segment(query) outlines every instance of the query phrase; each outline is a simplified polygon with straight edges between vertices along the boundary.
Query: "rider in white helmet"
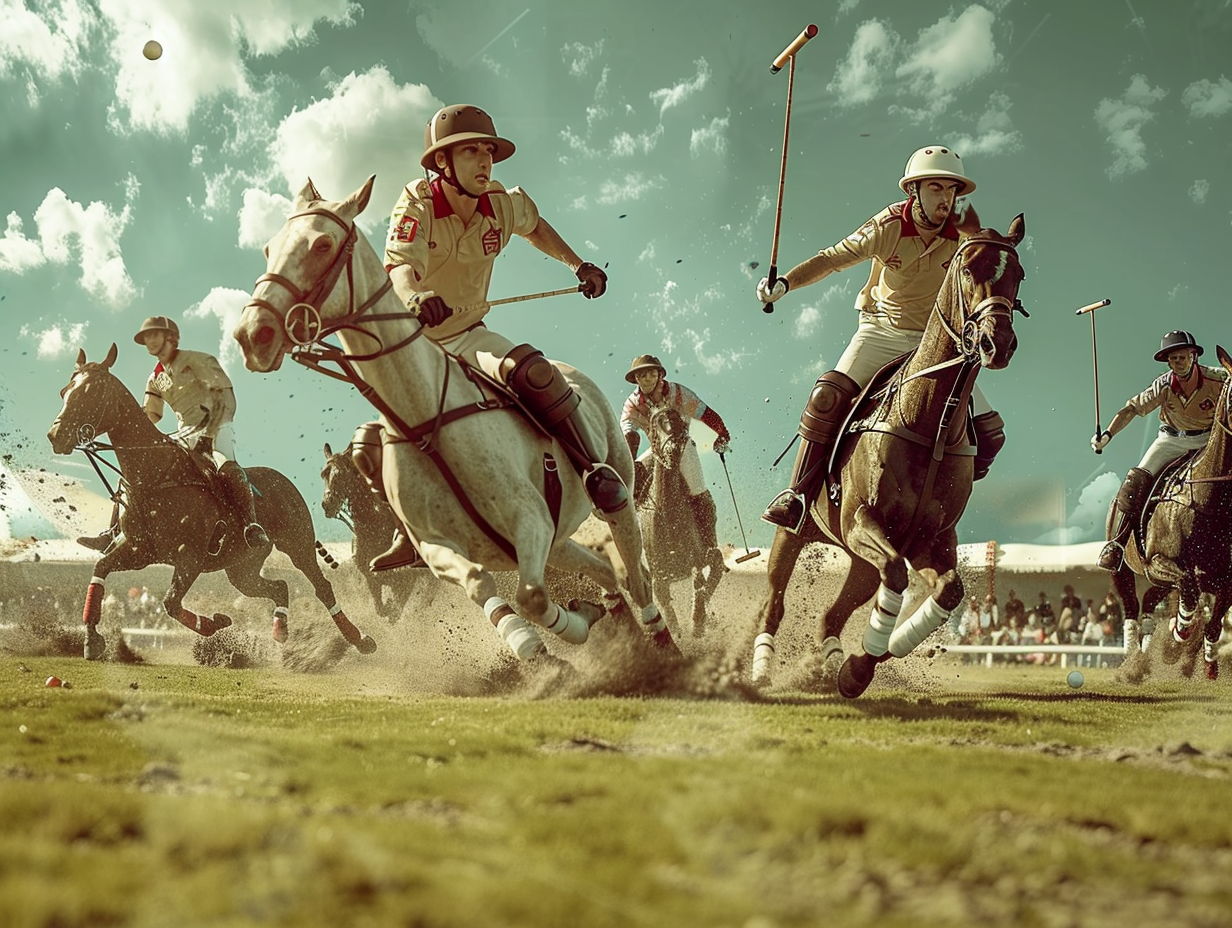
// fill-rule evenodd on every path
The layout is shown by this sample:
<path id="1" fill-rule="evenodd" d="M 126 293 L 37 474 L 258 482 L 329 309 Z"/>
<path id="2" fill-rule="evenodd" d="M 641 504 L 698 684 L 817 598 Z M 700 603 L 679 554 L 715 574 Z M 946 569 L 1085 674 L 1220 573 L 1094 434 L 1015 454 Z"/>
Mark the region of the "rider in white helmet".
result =
<path id="1" fill-rule="evenodd" d="M 562 446 L 581 476 L 594 507 L 605 515 L 618 512 L 628 504 L 628 490 L 617 473 L 599 458 L 577 412 L 581 399 L 542 353 L 529 344 L 516 344 L 487 327 L 488 288 L 495 260 L 516 233 L 540 251 L 564 264 L 575 274 L 587 299 L 603 296 L 608 278 L 602 269 L 580 257 L 539 213 L 535 202 L 519 187 L 507 188 L 492 178 L 492 166 L 514 154 L 514 143 L 497 135 L 492 118 L 480 107 L 464 104 L 442 107 L 427 124 L 421 165 L 431 176 L 407 184 L 393 208 L 384 258 L 396 293 L 416 313 L 431 339 L 510 387 L 526 409 Z M 408 536 L 401 534 L 392 548 L 372 561 L 374 570 L 416 564 L 419 559 Z"/>
<path id="2" fill-rule="evenodd" d="M 884 365 L 917 347 L 961 235 L 977 231 L 980 222 L 974 208 L 958 200 L 976 189 L 958 154 L 946 146 L 932 145 L 913 152 L 898 185 L 909 198 L 889 205 L 840 242 L 819 252 L 774 280 L 763 278 L 756 287 L 757 299 L 767 303 L 867 260 L 873 263 L 868 280 L 854 303 L 861 316 L 857 330 L 834 369 L 818 378 L 802 416 L 799 432 L 801 443 L 789 488 L 775 497 L 762 517 L 765 521 L 798 532 L 823 483 L 834 441 L 854 399 Z M 977 385 L 972 392 L 976 437 L 975 480 L 984 477 L 1005 440 L 1003 419 L 993 411 Z"/>

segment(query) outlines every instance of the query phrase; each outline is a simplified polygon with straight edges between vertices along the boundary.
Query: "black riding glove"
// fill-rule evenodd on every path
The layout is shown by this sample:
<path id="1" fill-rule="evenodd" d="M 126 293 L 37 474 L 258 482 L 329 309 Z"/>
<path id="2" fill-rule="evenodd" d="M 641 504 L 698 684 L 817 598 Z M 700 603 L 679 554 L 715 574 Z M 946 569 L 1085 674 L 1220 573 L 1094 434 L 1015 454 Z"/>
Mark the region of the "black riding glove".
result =
<path id="1" fill-rule="evenodd" d="M 590 262 L 583 262 L 577 269 L 575 273 L 581 284 L 581 291 L 586 298 L 590 299 L 602 296 L 606 289 L 607 275 L 602 269 Z"/>
<path id="2" fill-rule="evenodd" d="M 413 299 L 411 307 L 422 325 L 429 327 L 438 326 L 454 314 L 454 310 L 441 297 L 433 293 L 419 295 Z"/>

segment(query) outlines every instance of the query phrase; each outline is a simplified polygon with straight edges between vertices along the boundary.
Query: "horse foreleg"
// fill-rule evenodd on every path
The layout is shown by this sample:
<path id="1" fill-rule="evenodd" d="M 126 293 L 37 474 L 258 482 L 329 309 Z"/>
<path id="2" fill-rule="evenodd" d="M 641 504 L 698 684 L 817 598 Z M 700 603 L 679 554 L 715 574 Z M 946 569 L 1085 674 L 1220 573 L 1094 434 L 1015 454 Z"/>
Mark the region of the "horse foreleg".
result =
<path id="1" fill-rule="evenodd" d="M 111 571 L 135 569 L 148 565 L 144 563 L 137 563 L 133 553 L 125 538 L 118 545 L 96 562 L 92 577 L 88 585 L 83 611 L 83 622 L 85 626 L 85 639 L 83 649 L 83 657 L 87 660 L 99 660 L 105 655 L 106 645 L 105 638 L 96 630 L 101 617 L 101 609 L 105 594 L 105 580 Z"/>
<path id="2" fill-rule="evenodd" d="M 182 561 L 174 566 L 171 583 L 163 598 L 164 610 L 167 616 L 204 637 L 212 636 L 216 631 L 231 625 L 231 618 L 218 612 L 212 617 L 198 615 L 184 608 L 182 604 L 184 596 L 201 573 L 201 565 L 195 561 Z"/>
<path id="3" fill-rule="evenodd" d="M 1225 586 L 1217 591 L 1210 618 L 1207 622 L 1203 634 L 1203 656 L 1206 667 L 1206 678 L 1213 681 L 1217 679 L 1219 674 L 1218 659 L 1219 645 L 1223 630 L 1223 619 L 1232 603 L 1232 590 Z"/>
<path id="4" fill-rule="evenodd" d="M 345 640 L 363 654 L 373 653 L 376 649 L 376 642 L 369 636 L 363 633 L 351 622 L 337 602 L 332 585 L 325 576 L 316 554 L 315 545 L 310 551 L 305 543 L 292 545 L 288 554 L 293 564 L 309 581 L 313 587 L 316 598 L 326 607 L 338 630 Z"/>
<path id="5" fill-rule="evenodd" d="M 869 506 L 863 505 L 856 510 L 853 526 L 844 539 L 853 556 L 862 558 L 877 569 L 880 580 L 873 609 L 865 632 L 863 645 L 865 653 L 875 659 L 888 653 L 890 635 L 894 630 L 908 584 L 908 568 L 906 560 L 891 542 Z"/>
<path id="6" fill-rule="evenodd" d="M 794 534 L 781 527 L 776 530 L 774 540 L 767 560 L 767 590 L 759 615 L 759 631 L 754 638 L 751 678 L 754 685 L 763 685 L 769 682 L 775 655 L 775 639 L 785 612 L 785 595 L 799 558 L 808 541 L 804 532 Z M 810 517 L 806 521 L 806 526 L 815 525 Z"/>
<path id="7" fill-rule="evenodd" d="M 640 611 L 639 622 L 643 629 L 650 634 L 655 645 L 678 655 L 680 652 L 654 600 L 652 583 L 644 552 L 642 535 L 634 512 L 629 506 L 612 517 L 609 522 L 614 543 L 626 569 L 628 593 L 633 603 Z"/>

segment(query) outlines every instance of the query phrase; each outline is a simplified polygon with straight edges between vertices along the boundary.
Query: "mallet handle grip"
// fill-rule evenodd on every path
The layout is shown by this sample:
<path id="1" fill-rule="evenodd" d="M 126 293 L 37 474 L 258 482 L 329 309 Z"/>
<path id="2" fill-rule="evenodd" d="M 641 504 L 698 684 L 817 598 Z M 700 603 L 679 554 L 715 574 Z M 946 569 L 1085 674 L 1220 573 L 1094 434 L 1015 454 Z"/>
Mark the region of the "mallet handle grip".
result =
<path id="1" fill-rule="evenodd" d="M 774 60 L 770 68 L 771 73 L 778 73 L 791 57 L 795 55 L 808 41 L 818 34 L 818 26 L 810 23 L 805 28 Z"/>

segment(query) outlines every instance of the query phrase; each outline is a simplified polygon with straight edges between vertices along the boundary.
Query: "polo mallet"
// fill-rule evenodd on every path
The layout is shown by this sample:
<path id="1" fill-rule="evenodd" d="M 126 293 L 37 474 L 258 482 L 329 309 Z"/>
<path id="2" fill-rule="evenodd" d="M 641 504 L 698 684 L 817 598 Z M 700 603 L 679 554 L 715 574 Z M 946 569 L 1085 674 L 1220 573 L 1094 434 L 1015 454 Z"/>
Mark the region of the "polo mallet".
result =
<path id="1" fill-rule="evenodd" d="M 736 563 L 742 563 L 758 556 L 761 552 L 757 549 L 750 550 L 739 513 L 734 490 L 725 460 L 725 453 L 720 453 L 719 455 L 729 487 L 729 491 L 733 502 L 733 506 L 744 543 L 744 547 L 746 553 L 736 558 Z"/>
<path id="2" fill-rule="evenodd" d="M 771 74 L 776 74 L 782 69 L 784 62 L 789 62 L 789 70 L 786 111 L 777 202 L 769 270 L 767 278 L 772 288 L 778 276 L 777 259 L 778 253 L 788 150 L 792 98 L 794 82 L 795 55 L 810 39 L 816 36 L 819 28 L 814 24 L 809 24 L 774 60 L 770 67 Z M 766 314 L 774 311 L 772 302 L 766 302 L 762 308 Z"/>
<path id="3" fill-rule="evenodd" d="M 1096 425 L 1095 436 L 1102 435 L 1099 394 L 1098 367 L 1096 332 L 1095 311 L 1110 304 L 1111 300 L 1106 298 L 1100 301 L 1090 304 L 1076 310 L 1076 315 L 1089 314 L 1091 323 L 1092 344 L 1094 368 L 1094 392 Z M 1096 454 L 1102 454 L 1102 449 L 1096 449 Z"/>

